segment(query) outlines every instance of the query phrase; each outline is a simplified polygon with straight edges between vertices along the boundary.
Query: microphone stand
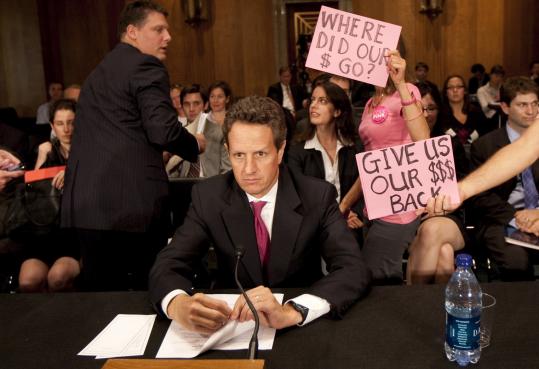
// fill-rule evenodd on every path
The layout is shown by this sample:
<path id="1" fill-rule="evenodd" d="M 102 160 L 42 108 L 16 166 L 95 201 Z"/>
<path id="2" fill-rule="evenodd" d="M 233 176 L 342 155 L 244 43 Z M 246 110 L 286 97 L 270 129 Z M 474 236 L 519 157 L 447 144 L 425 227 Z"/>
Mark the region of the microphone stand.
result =
<path id="1" fill-rule="evenodd" d="M 247 295 L 240 282 L 238 278 L 238 271 L 239 263 L 245 251 L 243 247 L 237 245 L 235 252 L 236 259 L 235 270 L 235 279 L 236 283 L 242 294 L 246 302 L 254 317 L 255 323 L 254 329 L 249 345 L 249 359 L 252 360 L 256 359 L 258 350 L 258 342 L 259 320 L 258 312 L 256 310 L 250 299 Z"/>

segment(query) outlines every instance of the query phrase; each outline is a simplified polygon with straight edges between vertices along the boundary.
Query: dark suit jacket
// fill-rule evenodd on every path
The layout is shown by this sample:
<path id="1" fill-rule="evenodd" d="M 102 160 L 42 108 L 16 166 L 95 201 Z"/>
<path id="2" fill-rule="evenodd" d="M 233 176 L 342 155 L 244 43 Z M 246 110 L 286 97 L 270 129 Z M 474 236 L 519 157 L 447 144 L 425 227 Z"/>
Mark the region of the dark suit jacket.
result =
<path id="1" fill-rule="evenodd" d="M 517 177 L 515 177 L 490 190 L 483 192 L 472 199 L 474 207 L 481 215 L 480 223 L 505 225 L 514 217 L 515 208 L 508 203 L 509 196 L 515 188 L 517 184 Z M 481 137 L 472 144 L 471 149 L 471 170 L 475 169 L 485 162 L 497 151 L 510 143 L 505 126 Z M 539 160 L 532 165 L 532 170 L 536 185 L 539 189 Z"/>
<path id="2" fill-rule="evenodd" d="M 150 274 L 150 297 L 156 309 L 161 312 L 160 301 L 175 288 L 191 291 L 194 267 L 207 251 L 209 242 L 214 246 L 218 261 L 217 288 L 237 288 L 234 282 L 235 246 L 243 246 L 246 250 L 238 271 L 239 279 L 245 288 L 252 288 L 259 285 L 265 285 L 271 288 L 307 288 L 306 292 L 325 299 L 331 304 L 333 314 L 340 316 L 367 288 L 371 276 L 360 255 L 359 247 L 338 209 L 334 187 L 325 182 L 290 171 L 283 165 L 280 169 L 279 181 L 272 230 L 270 257 L 267 273 L 268 277 L 264 280 L 257 247 L 253 217 L 246 194 L 238 185 L 231 172 L 208 179 L 195 185 L 192 192 L 192 205 L 184 223 L 177 231 L 171 243 L 160 252 Z M 324 277 L 321 270 L 321 256 L 326 260 L 329 274 Z"/>
<path id="3" fill-rule="evenodd" d="M 137 49 L 125 43 L 119 43 L 94 70 L 84 83 L 77 108 L 72 146 L 66 172 L 65 187 L 62 204 L 62 226 L 86 229 L 143 232 L 152 224 L 166 223 L 169 217 L 167 211 L 168 182 L 162 159 L 162 151 L 166 150 L 180 155 L 187 160 L 195 160 L 198 153 L 197 140 L 179 124 L 169 96 L 169 79 L 165 66 L 155 57 L 143 54 Z"/>
<path id="4" fill-rule="evenodd" d="M 283 94 L 282 87 L 279 81 L 268 88 L 267 96 L 277 102 L 281 107 L 283 103 Z M 299 86 L 290 84 L 290 88 L 292 94 L 295 111 L 302 109 L 303 94 Z"/>
<path id="5" fill-rule="evenodd" d="M 305 175 L 314 177 L 325 180 L 325 171 L 321 152 L 316 149 L 304 149 L 305 141 L 301 141 L 292 145 L 288 152 L 287 163 L 291 169 L 297 170 Z M 349 191 L 359 175 L 355 157 L 356 154 L 363 151 L 363 147 L 359 141 L 354 146 L 345 146 L 338 152 L 339 162 L 338 171 L 341 190 L 341 199 Z"/>

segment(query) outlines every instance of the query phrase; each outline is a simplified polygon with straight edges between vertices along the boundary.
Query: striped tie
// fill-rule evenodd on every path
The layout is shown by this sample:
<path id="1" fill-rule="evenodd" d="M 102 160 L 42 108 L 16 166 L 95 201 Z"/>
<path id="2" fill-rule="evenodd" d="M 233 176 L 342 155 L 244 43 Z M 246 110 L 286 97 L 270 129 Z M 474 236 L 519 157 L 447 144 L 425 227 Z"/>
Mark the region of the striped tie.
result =
<path id="1" fill-rule="evenodd" d="M 529 209 L 534 209 L 537 207 L 539 199 L 539 195 L 535 184 L 531 167 L 529 167 L 521 173 L 522 182 L 524 190 L 524 195 L 525 207 Z"/>

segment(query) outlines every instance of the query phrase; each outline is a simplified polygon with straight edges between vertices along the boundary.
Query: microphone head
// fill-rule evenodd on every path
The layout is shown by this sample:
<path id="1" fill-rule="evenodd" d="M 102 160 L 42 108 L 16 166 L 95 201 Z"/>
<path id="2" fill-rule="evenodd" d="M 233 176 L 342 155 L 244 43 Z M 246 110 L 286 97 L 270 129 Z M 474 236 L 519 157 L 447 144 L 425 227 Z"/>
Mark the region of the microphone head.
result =
<path id="1" fill-rule="evenodd" d="M 242 245 L 236 245 L 235 248 L 235 256 L 238 258 L 242 258 L 245 252 L 245 247 Z"/>

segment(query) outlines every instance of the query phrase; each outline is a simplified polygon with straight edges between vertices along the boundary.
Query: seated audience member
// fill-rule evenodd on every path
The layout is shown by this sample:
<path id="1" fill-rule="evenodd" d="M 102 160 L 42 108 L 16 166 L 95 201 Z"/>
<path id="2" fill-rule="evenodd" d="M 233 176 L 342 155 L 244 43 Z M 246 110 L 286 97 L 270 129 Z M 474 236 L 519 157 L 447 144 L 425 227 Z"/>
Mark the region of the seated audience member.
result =
<path id="1" fill-rule="evenodd" d="M 227 110 L 232 101 L 232 91 L 228 83 L 224 81 L 216 81 L 210 85 L 208 89 L 209 101 L 209 112 L 208 119 L 221 127 L 223 126 L 226 113 Z"/>
<path id="2" fill-rule="evenodd" d="M 415 80 L 414 84 L 420 83 L 424 83 L 428 85 L 429 85 L 430 89 L 433 90 L 438 90 L 438 89 L 437 85 L 430 81 L 428 79 L 429 66 L 426 63 L 422 62 L 418 62 L 415 67 Z"/>
<path id="3" fill-rule="evenodd" d="M 19 277 L 19 287 L 22 292 L 43 292 L 48 291 L 53 292 L 71 289 L 74 281 L 80 271 L 78 259 L 78 251 L 75 244 L 69 235 L 68 230 L 58 229 L 45 236 L 32 237 L 32 242 L 29 246 L 28 256 L 21 266 Z M 70 150 L 75 116 L 75 102 L 70 99 L 63 99 L 55 102 L 51 107 L 51 127 L 57 137 L 50 142 L 46 142 L 40 145 L 35 169 L 57 166 L 66 165 Z M 52 180 L 52 185 L 58 189 L 63 189 L 64 183 L 64 171 L 60 171 Z"/>
<path id="4" fill-rule="evenodd" d="M 64 99 L 71 99 L 75 101 L 76 102 L 78 102 L 79 97 L 81 90 L 81 86 L 77 84 L 73 84 L 69 86 L 64 90 L 63 95 Z"/>
<path id="5" fill-rule="evenodd" d="M 457 137 L 463 145 L 469 144 L 479 137 L 480 133 L 480 129 L 484 121 L 483 114 L 470 104 L 464 80 L 461 76 L 453 75 L 447 78 L 443 87 L 443 94 L 444 104 L 441 116 L 437 124 L 433 129 L 433 134 L 436 136 L 444 134 L 448 134 L 452 137 Z"/>
<path id="6" fill-rule="evenodd" d="M 187 117 L 188 123 L 186 128 L 192 135 L 203 135 L 206 144 L 204 152 L 198 156 L 198 160 L 192 163 L 181 159 L 177 156 L 173 156 L 167 164 L 167 171 L 170 177 L 197 178 L 205 178 L 217 175 L 230 170 L 230 164 L 224 143 L 221 126 L 209 118 L 211 114 L 204 113 L 203 110 L 207 103 L 207 96 L 203 90 L 198 85 L 194 85 L 183 90 L 180 96 L 184 108 L 187 112 Z M 216 90 L 213 87 L 214 95 Z M 222 89 L 221 86 L 216 89 Z"/>
<path id="7" fill-rule="evenodd" d="M 170 95 L 172 102 L 172 103 L 178 114 L 178 120 L 184 127 L 187 123 L 187 118 L 182 106 L 181 100 L 180 96 L 183 89 L 183 86 L 179 84 L 173 84 L 170 89 Z"/>
<path id="8" fill-rule="evenodd" d="M 364 145 L 366 151 L 382 149 L 388 147 L 405 144 L 429 138 L 429 129 L 420 104 L 420 94 L 415 86 L 405 81 L 406 62 L 400 55 L 398 51 L 391 51 L 387 54 L 389 77 L 386 87 L 376 87 L 376 93 L 368 102 L 363 114 L 359 129 L 359 134 Z M 366 220 L 363 229 L 363 245 L 362 252 L 368 266 L 373 274 L 373 278 L 377 284 L 399 284 L 403 283 L 402 262 L 403 254 L 413 240 L 419 225 L 419 219 L 415 212 L 405 212 L 387 216 L 379 219 Z M 356 203 L 361 193 L 361 184 L 358 179 L 341 201 L 340 208 L 343 213 Z"/>
<path id="9" fill-rule="evenodd" d="M 428 218 L 421 223 L 416 236 L 408 250 L 409 254 L 407 266 L 407 284 L 432 283 L 446 283 L 454 270 L 454 251 L 464 248 L 466 237 L 462 211 L 451 214 L 441 214 Z M 431 130 L 436 124 L 441 103 L 441 98 L 438 90 L 425 83 L 416 83 L 422 97 L 421 101 L 425 117 Z M 463 178 L 469 170 L 469 165 L 464 148 L 458 139 L 454 137 L 451 141 L 455 163 L 457 179 Z"/>
<path id="10" fill-rule="evenodd" d="M 330 82 L 335 84 L 341 88 L 345 93 L 348 98 L 351 99 L 351 92 L 352 82 L 350 79 L 343 77 L 327 73 L 323 73 L 316 77 L 312 84 L 314 89 L 318 85 L 322 84 L 326 82 Z M 304 135 L 310 125 L 309 118 L 310 103 L 306 108 L 307 112 L 306 117 L 298 121 L 295 126 L 294 137 Z M 358 125 L 361 118 L 360 113 L 358 109 L 352 109 L 352 122 L 356 130 L 357 130 Z"/>
<path id="11" fill-rule="evenodd" d="M 477 97 L 482 110 L 486 118 L 485 122 L 486 126 L 485 132 L 491 131 L 497 128 L 501 127 L 500 104 L 500 98 L 499 91 L 505 75 L 505 71 L 501 65 L 494 65 L 491 70 L 489 83 L 479 88 L 477 92 Z"/>
<path id="12" fill-rule="evenodd" d="M 53 82 L 49 84 L 48 93 L 50 100 L 40 105 L 37 110 L 36 117 L 36 124 L 50 124 L 49 113 L 51 104 L 56 101 L 62 98 L 63 92 L 63 85 L 58 82 Z"/>
<path id="13" fill-rule="evenodd" d="M 364 82 L 354 81 L 353 80 L 351 88 L 351 96 L 352 104 L 354 108 L 364 108 L 369 99 L 374 95 L 375 89 L 373 85 Z M 357 121 L 354 118 L 354 123 L 357 125 L 361 118 L 360 115 Z M 353 110 L 356 111 L 356 109 Z"/>
<path id="14" fill-rule="evenodd" d="M 279 69 L 279 81 L 268 88 L 267 96 L 274 100 L 281 106 L 293 115 L 302 108 L 303 96 L 300 87 L 291 83 L 292 79 L 292 74 L 289 66 L 284 66 Z"/>
<path id="15" fill-rule="evenodd" d="M 261 317 L 261 324 L 279 329 L 299 324 L 303 325 L 329 312 L 335 317 L 339 317 L 366 291 L 370 278 L 357 244 L 337 207 L 335 187 L 326 182 L 291 171 L 281 162 L 284 153 L 286 130 L 282 109 L 271 99 L 262 97 L 248 97 L 238 101 L 227 113 L 223 129 L 233 171 L 196 184 L 193 188 L 192 204 L 184 224 L 177 230 L 171 243 L 160 252 L 150 274 L 150 296 L 156 310 L 162 312 L 186 329 L 207 333 L 219 329 L 229 319 L 242 321 L 253 319 L 241 296 L 231 310 L 225 303 L 201 293 L 191 296 L 193 268 L 203 257 L 212 243 L 218 260 L 217 288 L 235 288 L 234 275 L 237 248 L 241 247 L 245 252 L 239 266 L 238 277 Z M 272 288 L 305 288 L 305 293 L 281 305 L 272 295 Z M 326 262 L 329 275 L 323 276 L 320 261 L 321 256 Z"/>
<path id="16" fill-rule="evenodd" d="M 315 86 L 311 99 L 310 109 L 310 119 L 306 130 L 301 135 L 297 136 L 288 153 L 288 163 L 289 167 L 307 175 L 323 179 L 337 187 L 337 202 L 348 192 L 359 176 L 356 162 L 355 155 L 362 151 L 362 146 L 359 142 L 352 120 L 352 109 L 350 101 L 344 90 L 334 83 L 328 82 L 323 82 Z M 348 218 L 348 224 L 350 228 L 357 229 L 361 227 L 362 223 L 356 212 L 350 211 Z"/>
<path id="17" fill-rule="evenodd" d="M 530 63 L 530 69 L 531 77 L 530 75 L 531 80 L 535 82 L 538 86 L 539 84 L 539 60 L 535 60 Z"/>
<path id="18" fill-rule="evenodd" d="M 471 200 L 475 209 L 482 214 L 478 228 L 478 238 L 481 245 L 485 245 L 491 257 L 498 264 L 502 280 L 528 279 L 534 277 L 530 261 L 531 257 L 537 257 L 539 253 L 533 252 L 526 248 L 506 244 L 504 237 L 509 235 L 517 229 L 527 232 L 533 232 L 539 230 L 539 215 L 537 190 L 539 183 L 539 160 L 534 163 L 518 175 L 490 190 L 483 192 Z M 508 116 L 507 125 L 492 132 L 479 139 L 472 145 L 471 156 L 472 169 L 480 166 L 503 147 L 515 141 L 533 124 L 537 124 L 536 119 L 538 108 L 538 88 L 530 79 L 522 77 L 514 77 L 507 80 L 500 89 L 501 107 Z"/>
<path id="19" fill-rule="evenodd" d="M 472 65 L 471 69 L 472 77 L 470 77 L 468 84 L 469 87 L 468 92 L 471 94 L 476 94 L 478 89 L 486 84 L 489 80 L 489 75 L 485 73 L 485 67 L 481 64 L 477 63 Z"/>

